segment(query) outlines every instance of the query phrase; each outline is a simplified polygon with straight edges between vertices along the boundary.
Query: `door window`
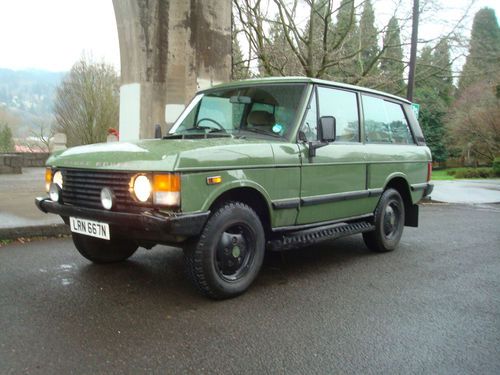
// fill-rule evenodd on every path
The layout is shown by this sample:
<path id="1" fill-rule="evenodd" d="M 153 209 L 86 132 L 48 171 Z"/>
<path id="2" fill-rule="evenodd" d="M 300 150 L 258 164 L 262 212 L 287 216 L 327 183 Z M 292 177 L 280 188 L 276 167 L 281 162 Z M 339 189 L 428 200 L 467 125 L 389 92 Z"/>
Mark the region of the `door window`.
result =
<path id="1" fill-rule="evenodd" d="M 333 116 L 336 120 L 336 142 L 359 142 L 359 122 L 357 101 L 357 97 L 354 92 L 324 87 L 318 87 L 318 97 L 319 113 L 320 117 L 325 116 Z"/>

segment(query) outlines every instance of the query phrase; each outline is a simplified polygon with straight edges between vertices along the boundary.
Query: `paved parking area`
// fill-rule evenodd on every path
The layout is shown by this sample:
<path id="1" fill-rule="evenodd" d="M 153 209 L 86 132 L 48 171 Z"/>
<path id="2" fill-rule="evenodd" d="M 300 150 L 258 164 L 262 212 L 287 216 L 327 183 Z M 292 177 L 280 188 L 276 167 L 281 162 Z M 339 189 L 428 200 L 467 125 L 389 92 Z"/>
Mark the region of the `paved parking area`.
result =
<path id="1" fill-rule="evenodd" d="M 0 248 L 0 374 L 121 374 L 158 373 L 271 374 L 465 374 L 500 374 L 500 206 L 461 206 L 434 204 L 421 207 L 421 228 L 406 228 L 400 248 L 389 254 L 372 254 L 364 247 L 360 235 L 315 247 L 268 257 L 257 281 L 247 294 L 229 301 L 215 302 L 199 297 L 185 280 L 182 270 L 182 252 L 178 249 L 157 246 L 150 252 L 142 249 L 124 264 L 108 266 L 92 265 L 76 253 L 69 239 L 53 239 L 25 244 L 13 244 Z"/>
<path id="2" fill-rule="evenodd" d="M 0 180 L 0 228 L 13 228 L 55 224 L 63 223 L 62 219 L 55 215 L 48 215 L 43 213 L 36 208 L 34 201 L 35 197 L 40 196 L 45 196 L 44 178 L 45 168 L 23 168 L 23 174 L 11 174 L 1 175 Z"/>
<path id="3" fill-rule="evenodd" d="M 475 180 L 454 180 L 432 181 L 434 185 L 434 190 L 431 195 L 433 200 L 450 203 L 478 204 L 493 203 L 500 203 L 500 179 L 479 179 Z"/>

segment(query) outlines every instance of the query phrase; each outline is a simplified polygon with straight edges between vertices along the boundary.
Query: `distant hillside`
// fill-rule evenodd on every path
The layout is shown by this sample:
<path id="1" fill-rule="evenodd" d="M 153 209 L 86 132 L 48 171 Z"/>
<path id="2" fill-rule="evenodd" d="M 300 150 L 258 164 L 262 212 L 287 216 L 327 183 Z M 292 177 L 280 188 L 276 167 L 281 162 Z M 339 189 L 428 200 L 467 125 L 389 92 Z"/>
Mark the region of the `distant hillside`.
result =
<path id="1" fill-rule="evenodd" d="M 44 122 L 51 117 L 55 92 L 56 87 L 57 87 L 66 73 L 62 72 L 54 72 L 39 70 L 23 70 L 17 71 L 0 68 L 0 107 L 16 116 L 21 122 L 12 128 L 16 135 L 23 135 L 29 133 L 30 129 L 36 128 L 40 122 Z"/>
<path id="2" fill-rule="evenodd" d="M 52 72 L 40 70 L 25 70 L 17 71 L 0 68 L 0 105 L 9 109 L 28 113 L 37 116 L 51 114 L 55 89 L 59 84 L 65 73 L 61 72 Z"/>

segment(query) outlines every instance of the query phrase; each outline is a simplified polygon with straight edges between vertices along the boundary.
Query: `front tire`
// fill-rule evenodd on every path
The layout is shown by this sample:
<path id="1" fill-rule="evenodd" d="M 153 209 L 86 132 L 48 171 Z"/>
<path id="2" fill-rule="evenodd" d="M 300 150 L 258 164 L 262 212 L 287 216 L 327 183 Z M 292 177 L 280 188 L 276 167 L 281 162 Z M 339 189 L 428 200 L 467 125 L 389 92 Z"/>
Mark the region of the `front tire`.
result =
<path id="1" fill-rule="evenodd" d="M 127 259 L 134 254 L 138 247 L 138 245 L 133 241 L 121 239 L 104 240 L 76 233 L 72 233 L 73 242 L 79 253 L 87 259 L 95 263 L 102 264 L 119 262 Z"/>
<path id="2" fill-rule="evenodd" d="M 263 262 L 265 247 L 265 235 L 260 219 L 253 209 L 247 205 L 239 202 L 228 202 L 221 207 L 211 216 L 206 224 L 198 241 L 184 249 L 185 263 L 187 274 L 193 284 L 203 295 L 215 299 L 222 299 L 231 298 L 241 294 L 247 290 L 258 274 Z"/>
<path id="3" fill-rule="evenodd" d="M 405 214 L 404 203 L 398 191 L 394 189 L 390 188 L 383 192 L 374 214 L 374 218 L 375 230 L 370 232 L 363 233 L 363 239 L 367 247 L 371 250 L 377 252 L 388 252 L 394 250 L 398 245 L 402 235 L 404 227 L 404 222 Z"/>

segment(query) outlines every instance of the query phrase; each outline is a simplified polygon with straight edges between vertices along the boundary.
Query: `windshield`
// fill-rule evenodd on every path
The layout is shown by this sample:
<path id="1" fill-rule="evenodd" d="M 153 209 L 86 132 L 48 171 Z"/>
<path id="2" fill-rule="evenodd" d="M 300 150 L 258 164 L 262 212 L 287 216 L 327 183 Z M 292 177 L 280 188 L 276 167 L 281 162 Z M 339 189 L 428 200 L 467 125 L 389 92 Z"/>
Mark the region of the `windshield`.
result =
<path id="1" fill-rule="evenodd" d="M 227 134 L 245 136 L 249 135 L 269 137 L 286 137 L 292 129 L 295 123 L 296 113 L 306 85 L 302 84 L 274 84 L 274 85 L 228 88 L 197 95 L 172 127 L 170 134 L 180 135 L 197 134 Z"/>

